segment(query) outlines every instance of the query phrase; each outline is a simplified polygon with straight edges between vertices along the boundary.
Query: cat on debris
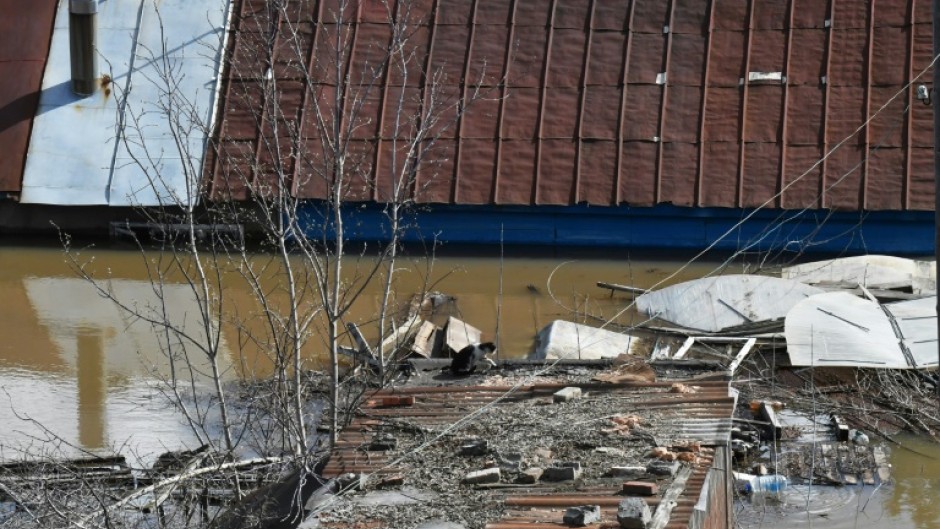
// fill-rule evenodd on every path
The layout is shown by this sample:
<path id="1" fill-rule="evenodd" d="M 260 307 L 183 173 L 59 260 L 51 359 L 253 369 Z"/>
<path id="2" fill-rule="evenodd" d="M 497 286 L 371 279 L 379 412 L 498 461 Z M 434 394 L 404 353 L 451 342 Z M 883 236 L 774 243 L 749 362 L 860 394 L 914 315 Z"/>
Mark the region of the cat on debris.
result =
<path id="1" fill-rule="evenodd" d="M 479 343 L 471 344 L 461 349 L 453 358 L 450 368 L 452 375 L 468 375 L 473 373 L 479 368 L 484 371 L 496 366 L 496 363 L 487 356 L 496 351 L 496 345 L 490 342 Z"/>

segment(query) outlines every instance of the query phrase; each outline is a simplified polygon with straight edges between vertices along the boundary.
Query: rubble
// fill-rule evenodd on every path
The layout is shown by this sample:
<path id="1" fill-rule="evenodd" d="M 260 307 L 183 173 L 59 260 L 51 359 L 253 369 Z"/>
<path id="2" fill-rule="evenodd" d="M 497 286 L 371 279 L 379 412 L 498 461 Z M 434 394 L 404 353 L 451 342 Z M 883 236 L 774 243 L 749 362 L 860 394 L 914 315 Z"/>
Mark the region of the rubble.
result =
<path id="1" fill-rule="evenodd" d="M 571 507 L 566 510 L 563 517 L 563 523 L 570 526 L 581 527 L 597 522 L 600 518 L 601 512 L 600 506 L 596 505 Z"/>
<path id="2" fill-rule="evenodd" d="M 692 397 L 668 393 L 672 382 L 657 382 L 647 387 L 604 385 L 584 391 L 602 367 L 575 368 L 561 364 L 534 381 L 529 373 L 544 371 L 544 367 L 503 369 L 489 375 L 486 383 L 464 389 L 460 386 L 416 388 L 403 393 L 416 396 L 416 407 L 380 408 L 365 409 L 360 423 L 354 423 L 345 431 L 368 446 L 372 436 L 392 435 L 399 441 L 396 449 L 387 454 L 375 451 L 364 455 L 352 445 L 324 469 L 327 476 L 351 465 L 370 465 L 392 474 L 404 474 L 407 484 L 435 494 L 433 498 L 418 504 L 353 510 L 342 499 L 316 513 L 321 524 L 373 525 L 395 529 L 411 529 L 430 520 L 443 520 L 476 529 L 510 516 L 538 516 L 544 502 L 553 500 L 545 491 L 564 497 L 602 490 L 610 503 L 605 508 L 616 506 L 625 481 L 643 481 L 642 491 L 655 501 L 682 467 L 702 477 L 711 463 L 710 454 L 677 424 L 691 409 L 707 415 L 717 397 L 726 411 L 734 400 L 728 397 L 725 381 L 689 383 L 703 389 Z M 659 444 L 700 450 L 704 460 L 665 463 L 670 468 L 660 475 L 647 470 L 649 448 Z M 582 398 L 552 406 L 554 392 L 571 387 L 581 389 Z M 525 384 L 496 406 L 485 406 L 487 395 L 502 394 L 521 381 Z M 598 512 L 601 524 L 619 524 L 614 509 Z M 672 402 L 705 400 L 704 405 L 661 407 L 666 397 Z M 715 424 L 719 439 L 728 435 L 731 417 Z M 558 504 L 553 524 L 562 522 L 562 511 L 579 503 Z M 630 435 L 604 432 L 612 426 L 623 426 Z M 353 496 L 373 491 L 382 476 L 376 476 L 373 483 Z M 473 416 L 454 431 L 449 429 L 459 417 Z M 395 460 L 397 465 L 386 468 L 387 460 Z M 622 474 L 611 467 L 624 467 Z M 378 405 L 380 396 L 370 397 Z M 370 464 L 373 456 L 383 458 Z"/>
<path id="3" fill-rule="evenodd" d="M 655 483 L 640 481 L 629 481 L 622 484 L 622 494 L 634 496 L 653 496 L 659 494 L 659 486 Z"/>
<path id="4" fill-rule="evenodd" d="M 554 393 L 553 398 L 554 402 L 557 403 L 569 402 L 569 401 L 580 398 L 582 394 L 581 388 L 575 387 L 568 387 L 560 390 Z"/>
<path id="5" fill-rule="evenodd" d="M 501 470 L 497 467 L 470 472 L 465 476 L 461 482 L 469 484 L 495 483 L 500 481 L 501 477 Z"/>
<path id="6" fill-rule="evenodd" d="M 625 498 L 618 504 L 617 519 L 619 524 L 622 529 L 647 529 L 650 525 L 652 517 L 651 511 L 645 501 L 640 498 Z"/>

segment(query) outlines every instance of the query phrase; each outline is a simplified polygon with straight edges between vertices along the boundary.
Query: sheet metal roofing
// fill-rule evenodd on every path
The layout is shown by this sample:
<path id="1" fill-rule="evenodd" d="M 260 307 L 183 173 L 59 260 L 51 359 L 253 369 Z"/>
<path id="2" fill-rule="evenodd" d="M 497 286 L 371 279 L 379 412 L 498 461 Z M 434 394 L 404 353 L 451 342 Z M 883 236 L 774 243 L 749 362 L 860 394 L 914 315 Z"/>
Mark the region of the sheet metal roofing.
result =
<path id="1" fill-rule="evenodd" d="M 488 99 L 477 102 L 437 145 L 440 166 L 420 174 L 418 201 L 451 204 L 613 204 L 751 207 L 763 204 L 786 208 L 816 207 L 879 210 L 928 210 L 933 208 L 932 108 L 915 99 L 916 84 L 930 84 L 931 42 L 930 1 L 921 0 L 419 0 L 424 22 L 410 40 L 431 71 L 440 71 L 453 93 L 466 94 L 482 75 Z M 300 31 L 299 50 L 278 36 L 274 66 L 284 118 L 310 137 L 313 95 L 329 95 L 330 79 L 316 78 L 310 87 L 295 67 L 324 61 L 331 1 L 292 0 L 284 18 Z M 249 93 L 264 67 L 250 73 L 261 0 L 237 0 L 241 16 L 234 21 L 234 57 L 244 61 L 226 77 L 222 151 L 267 163 L 271 157 L 262 146 L 266 137 L 239 94 Z M 371 178 L 386 164 L 391 150 L 382 103 L 403 89 L 395 75 L 383 75 L 366 104 L 371 124 L 357 132 L 355 148 Z M 347 17 L 356 26 L 349 42 L 353 73 L 387 46 L 388 35 L 377 0 L 362 0 Z M 221 156 L 209 166 L 217 194 L 227 184 L 232 196 L 245 197 L 248 190 L 224 180 L 235 168 L 253 176 L 256 187 L 263 180 L 244 163 Z M 427 96 L 428 78 L 412 75 L 405 89 L 416 102 Z M 380 186 L 362 185 L 351 198 L 381 200 Z M 323 198 L 324 185 L 294 185 L 300 197 Z M 295 182 L 305 180 L 304 168 L 291 166 Z M 923 71 L 919 82 L 905 86 Z"/>
<path id="2" fill-rule="evenodd" d="M 55 11 L 55 2 L 43 1 L 0 0 L 0 92 L 0 182 L 0 192 L 16 192 L 20 190 L 23 169 L 32 121 L 36 112 L 44 68 L 49 49 Z"/>
<path id="3" fill-rule="evenodd" d="M 467 417 L 484 406 L 547 398 L 563 387 L 578 386 L 590 394 L 616 395 L 624 400 L 624 413 L 657 411 L 660 424 L 674 426 L 671 438 L 660 440 L 668 444 L 675 441 L 698 441 L 707 446 L 724 446 L 729 443 L 735 398 L 730 395 L 727 381 L 685 381 L 687 385 L 695 387 L 696 393 L 670 393 L 674 380 L 665 382 L 624 384 L 574 383 L 548 383 L 523 386 L 403 387 L 380 391 L 370 396 L 361 413 L 341 432 L 323 475 L 329 479 L 349 472 L 384 475 L 404 473 L 406 483 L 419 488 L 423 485 L 411 478 L 406 465 L 395 463 L 396 455 L 371 449 L 372 441 L 383 434 L 383 424 L 408 424 L 431 427 L 445 426 Z M 586 481 L 573 490 L 569 484 L 543 482 L 527 488 L 492 489 L 490 494 L 507 507 L 507 513 L 503 518 L 487 525 L 487 529 L 561 527 L 560 518 L 564 508 L 583 505 L 601 505 L 604 520 L 616 519 L 616 508 L 621 498 L 620 489 L 607 482 L 607 488 Z M 666 528 L 688 527 L 705 485 L 707 473 L 714 463 L 712 454 L 695 466 L 679 496 Z M 652 510 L 659 504 L 660 497 L 645 498 Z M 355 527 L 351 521 L 340 526 Z M 370 520 L 360 520 L 367 527 Z M 414 397 L 413 401 L 399 397 Z"/>
<path id="4" fill-rule="evenodd" d="M 74 94 L 70 88 L 69 1 L 59 2 L 40 91 L 38 83 L 32 88 L 39 101 L 22 178 L 21 202 L 72 205 L 156 205 L 162 202 L 185 203 L 194 196 L 203 160 L 208 125 L 214 109 L 227 5 L 225 0 L 109 0 L 99 3 L 97 18 L 97 43 L 100 88 L 92 95 L 84 98 Z M 6 76 L 0 86 L 11 82 Z"/>

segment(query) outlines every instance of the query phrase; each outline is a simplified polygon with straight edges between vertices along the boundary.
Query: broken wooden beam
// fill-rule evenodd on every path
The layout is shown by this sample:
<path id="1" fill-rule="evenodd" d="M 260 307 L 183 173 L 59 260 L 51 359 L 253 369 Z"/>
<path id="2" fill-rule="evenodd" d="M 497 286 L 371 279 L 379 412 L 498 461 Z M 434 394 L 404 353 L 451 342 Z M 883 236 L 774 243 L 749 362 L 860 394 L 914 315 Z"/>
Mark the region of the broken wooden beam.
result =
<path id="1" fill-rule="evenodd" d="M 773 433 L 774 439 L 779 440 L 782 436 L 782 426 L 771 403 L 764 401 L 760 403 L 759 412 L 760 416 L 769 423 Z"/>
<path id="2" fill-rule="evenodd" d="M 618 291 L 625 292 L 633 294 L 641 295 L 646 293 L 649 291 L 646 289 L 613 283 L 598 281 L 596 284 L 598 287 L 608 289 L 612 291 Z"/>
<path id="3" fill-rule="evenodd" d="M 831 417 L 832 424 L 836 432 L 836 437 L 838 441 L 843 442 L 847 442 L 849 439 L 849 427 L 843 418 L 836 414 L 832 414 Z"/>
<path id="4" fill-rule="evenodd" d="M 424 321 L 417 331 L 411 349 L 412 353 L 424 358 L 431 358 L 438 355 L 443 341 L 443 334 L 441 329 L 430 321 Z"/>
<path id="5" fill-rule="evenodd" d="M 347 323 L 347 329 L 356 343 L 359 352 L 368 357 L 375 359 L 376 357 L 374 352 L 371 347 L 365 339 L 358 327 L 355 323 Z"/>

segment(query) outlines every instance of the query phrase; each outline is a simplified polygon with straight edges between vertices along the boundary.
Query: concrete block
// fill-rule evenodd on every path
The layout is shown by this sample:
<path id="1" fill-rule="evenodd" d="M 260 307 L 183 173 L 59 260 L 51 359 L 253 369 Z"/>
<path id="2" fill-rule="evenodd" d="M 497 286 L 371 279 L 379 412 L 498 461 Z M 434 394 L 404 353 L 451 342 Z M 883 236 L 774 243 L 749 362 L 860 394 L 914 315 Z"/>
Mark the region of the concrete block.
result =
<path id="1" fill-rule="evenodd" d="M 555 403 L 562 403 L 580 399 L 582 395 L 582 390 L 578 387 L 567 387 L 558 391 L 553 394 L 553 399 Z"/>
<path id="2" fill-rule="evenodd" d="M 377 436 L 373 439 L 369 447 L 369 451 L 383 451 L 394 450 L 397 446 L 397 439 L 393 436 L 386 434 Z"/>
<path id="3" fill-rule="evenodd" d="M 676 461 L 669 462 L 665 461 L 653 461 L 647 465 L 647 472 L 654 475 L 674 477 L 680 468 L 680 463 Z"/>
<path id="4" fill-rule="evenodd" d="M 648 528 L 651 522 L 652 516 L 651 510 L 644 500 L 640 498 L 626 498 L 620 502 L 618 507 L 617 518 L 621 528 L 626 529 L 644 529 Z"/>
<path id="5" fill-rule="evenodd" d="M 399 491 L 372 491 L 360 496 L 352 496 L 350 499 L 353 505 L 362 507 L 393 506 L 412 505 L 430 502 L 439 496 L 435 493 L 430 491 L 421 490 L 413 487 L 404 487 Z"/>
<path id="6" fill-rule="evenodd" d="M 533 455 L 538 458 L 544 460 L 550 460 L 554 457 L 554 453 L 550 449 L 544 448 L 537 448 L 533 451 Z"/>
<path id="7" fill-rule="evenodd" d="M 622 491 L 624 494 L 638 496 L 652 496 L 658 494 L 659 488 L 657 484 L 655 483 L 640 481 L 629 481 L 622 484 Z"/>
<path id="8" fill-rule="evenodd" d="M 612 456 L 625 456 L 626 452 L 622 450 L 617 448 L 601 446 L 594 449 L 595 453 L 600 453 Z"/>
<path id="9" fill-rule="evenodd" d="M 469 439 L 461 445 L 460 451 L 460 455 L 465 456 L 477 456 L 486 455 L 489 451 L 487 439 Z"/>
<path id="10" fill-rule="evenodd" d="M 522 472 L 516 479 L 517 483 L 524 484 L 533 484 L 538 482 L 542 476 L 544 471 L 542 468 L 536 467 L 532 467 Z"/>
<path id="11" fill-rule="evenodd" d="M 600 505 L 588 505 L 587 506 L 569 507 L 566 511 L 563 517 L 563 523 L 570 526 L 582 527 L 599 521 L 601 513 Z"/>
<path id="12" fill-rule="evenodd" d="M 360 490 L 364 487 L 365 481 L 365 476 L 358 473 L 347 473 L 337 477 L 337 488 L 341 491 L 349 491 Z"/>
<path id="13" fill-rule="evenodd" d="M 646 474 L 646 467 L 640 466 L 613 466 L 608 470 L 607 475 L 614 477 L 634 477 Z"/>
<path id="14" fill-rule="evenodd" d="M 463 483 L 470 484 L 499 483 L 501 477 L 501 472 L 499 468 L 489 468 L 468 473 L 463 479 Z"/>
<path id="15" fill-rule="evenodd" d="M 563 463 L 557 466 L 550 467 L 545 469 L 542 476 L 542 481 L 562 481 L 575 480 L 579 478 L 582 472 L 580 463 L 574 462 L 576 463 Z"/>
<path id="16" fill-rule="evenodd" d="M 512 452 L 510 453 L 501 453 L 497 455 L 498 466 L 505 471 L 517 472 L 521 470 L 523 457 L 521 453 Z"/>

